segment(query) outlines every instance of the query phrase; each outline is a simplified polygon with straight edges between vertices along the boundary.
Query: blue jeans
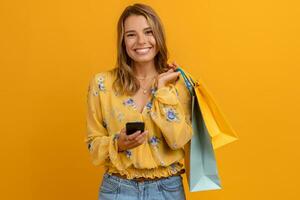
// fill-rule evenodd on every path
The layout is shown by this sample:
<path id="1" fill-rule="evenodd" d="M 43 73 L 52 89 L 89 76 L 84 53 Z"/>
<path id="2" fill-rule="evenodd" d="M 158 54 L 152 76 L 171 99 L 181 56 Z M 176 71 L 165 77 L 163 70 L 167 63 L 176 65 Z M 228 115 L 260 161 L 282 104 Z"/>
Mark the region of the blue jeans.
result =
<path id="1" fill-rule="evenodd" d="M 143 182 L 139 182 L 132 180 L 120 178 L 116 176 L 105 173 L 103 177 L 102 183 L 99 190 L 99 200 L 185 200 L 185 195 L 182 182 L 182 178 L 180 175 L 172 176 L 164 178 L 157 180 L 148 180 Z"/>

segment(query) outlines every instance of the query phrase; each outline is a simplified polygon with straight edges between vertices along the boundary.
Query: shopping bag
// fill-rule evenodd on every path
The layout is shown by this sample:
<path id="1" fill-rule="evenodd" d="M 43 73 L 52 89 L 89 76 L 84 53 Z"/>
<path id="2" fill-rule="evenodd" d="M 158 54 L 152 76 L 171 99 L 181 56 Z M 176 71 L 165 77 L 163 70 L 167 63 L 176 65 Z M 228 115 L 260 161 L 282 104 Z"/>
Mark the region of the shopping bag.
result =
<path id="1" fill-rule="evenodd" d="M 193 135 L 191 140 L 186 147 L 186 151 L 185 162 L 190 192 L 221 189 L 220 179 L 218 174 L 217 165 L 214 153 L 214 149 L 234 141 L 237 140 L 236 134 L 225 120 L 222 114 L 219 110 L 211 96 L 205 87 L 194 80 L 189 74 L 185 73 L 181 67 L 176 70 L 180 72 L 191 95 L 192 105 L 191 111 Z M 228 131 L 226 133 L 222 130 Z"/>
<path id="2" fill-rule="evenodd" d="M 185 81 L 187 87 L 191 93 L 191 95 L 196 95 L 198 103 L 201 109 L 200 110 L 206 124 L 207 129 L 210 136 L 211 136 L 213 147 L 215 149 L 219 148 L 234 141 L 238 140 L 238 136 L 230 125 L 230 123 L 225 119 L 224 115 L 218 107 L 215 101 L 202 81 L 199 78 L 197 81 L 189 74 L 185 72 L 182 68 L 176 69 L 181 72 L 181 74 Z"/>

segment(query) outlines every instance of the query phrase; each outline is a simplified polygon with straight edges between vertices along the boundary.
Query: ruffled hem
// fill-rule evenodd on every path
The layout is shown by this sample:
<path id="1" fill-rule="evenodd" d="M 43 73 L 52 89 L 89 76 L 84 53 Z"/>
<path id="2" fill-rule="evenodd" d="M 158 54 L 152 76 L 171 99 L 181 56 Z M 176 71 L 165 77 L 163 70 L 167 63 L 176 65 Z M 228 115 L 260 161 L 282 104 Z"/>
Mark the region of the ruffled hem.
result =
<path id="1" fill-rule="evenodd" d="M 159 167 L 151 169 L 144 169 L 128 168 L 125 170 L 118 171 L 114 166 L 107 166 L 107 173 L 111 174 L 114 173 L 118 173 L 127 177 L 127 179 L 140 178 L 140 177 L 149 178 L 154 178 L 158 177 L 159 178 L 163 177 L 167 177 L 175 174 L 183 170 L 184 170 L 184 168 L 183 164 L 178 162 L 166 167 Z"/>

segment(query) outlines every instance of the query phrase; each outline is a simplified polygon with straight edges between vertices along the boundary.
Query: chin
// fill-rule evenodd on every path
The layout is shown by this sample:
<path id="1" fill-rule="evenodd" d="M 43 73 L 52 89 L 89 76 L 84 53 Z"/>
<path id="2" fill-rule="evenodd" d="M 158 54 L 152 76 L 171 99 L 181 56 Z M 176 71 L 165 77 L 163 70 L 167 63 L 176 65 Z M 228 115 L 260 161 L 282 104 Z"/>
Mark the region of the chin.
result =
<path id="1" fill-rule="evenodd" d="M 141 63 L 153 62 L 155 57 L 155 55 L 151 55 L 147 56 L 141 57 L 143 56 L 139 57 L 141 56 L 132 56 L 131 58 L 134 62 Z"/>
<path id="2" fill-rule="evenodd" d="M 133 59 L 133 61 L 139 63 L 144 63 L 151 62 L 155 59 L 154 58 L 150 58 L 146 59 L 147 58 L 143 59 Z"/>

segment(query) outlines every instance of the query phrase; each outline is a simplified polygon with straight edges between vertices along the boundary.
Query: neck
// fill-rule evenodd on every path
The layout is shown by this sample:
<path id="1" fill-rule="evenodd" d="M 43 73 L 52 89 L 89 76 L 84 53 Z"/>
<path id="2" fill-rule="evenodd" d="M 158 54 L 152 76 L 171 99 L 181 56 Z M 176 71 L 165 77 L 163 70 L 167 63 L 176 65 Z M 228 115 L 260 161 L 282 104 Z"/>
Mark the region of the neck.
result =
<path id="1" fill-rule="evenodd" d="M 134 74 L 138 77 L 150 77 L 156 75 L 157 73 L 155 66 L 154 61 L 146 63 L 134 63 L 133 68 Z"/>

